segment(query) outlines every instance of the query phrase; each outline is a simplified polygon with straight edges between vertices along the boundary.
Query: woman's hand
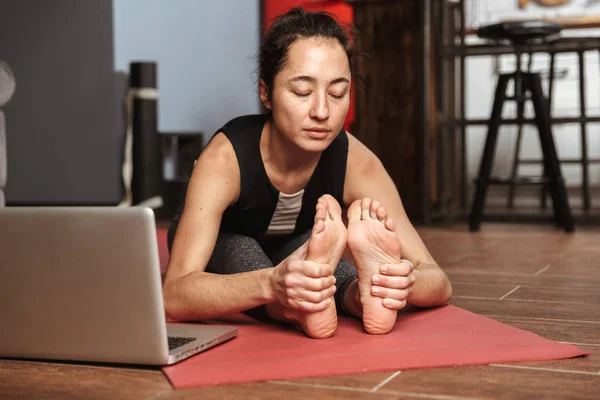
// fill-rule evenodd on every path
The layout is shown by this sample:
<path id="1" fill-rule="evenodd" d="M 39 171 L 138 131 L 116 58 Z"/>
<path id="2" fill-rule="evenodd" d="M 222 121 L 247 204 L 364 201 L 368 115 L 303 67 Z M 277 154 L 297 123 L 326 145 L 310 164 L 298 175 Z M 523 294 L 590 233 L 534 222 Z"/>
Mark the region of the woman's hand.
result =
<path id="1" fill-rule="evenodd" d="M 380 268 L 379 274 L 373 275 L 371 292 L 373 296 L 379 297 L 383 299 L 383 305 L 387 308 L 395 310 L 400 310 L 406 306 L 407 299 L 416 280 L 413 264 L 407 260 L 402 260 L 398 264 L 383 264 Z"/>
<path id="2" fill-rule="evenodd" d="M 335 278 L 332 274 L 332 268 L 326 264 L 318 264 L 311 261 L 299 259 L 292 259 L 288 258 L 280 264 L 276 266 L 270 283 L 277 301 L 285 307 L 297 310 L 303 312 L 316 312 L 325 310 L 330 304 L 332 295 L 336 292 L 335 282 Z"/>

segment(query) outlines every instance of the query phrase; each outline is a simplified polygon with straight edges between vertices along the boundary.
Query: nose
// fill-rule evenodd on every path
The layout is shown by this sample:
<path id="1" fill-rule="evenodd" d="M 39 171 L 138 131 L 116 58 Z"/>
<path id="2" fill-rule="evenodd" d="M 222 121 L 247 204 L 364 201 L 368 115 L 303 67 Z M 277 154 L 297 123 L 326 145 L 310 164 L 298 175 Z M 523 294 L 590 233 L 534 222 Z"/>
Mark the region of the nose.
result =
<path id="1" fill-rule="evenodd" d="M 329 118 L 329 111 L 327 99 L 327 94 L 315 96 L 313 102 L 310 112 L 310 117 L 314 119 L 321 120 L 325 120 Z"/>

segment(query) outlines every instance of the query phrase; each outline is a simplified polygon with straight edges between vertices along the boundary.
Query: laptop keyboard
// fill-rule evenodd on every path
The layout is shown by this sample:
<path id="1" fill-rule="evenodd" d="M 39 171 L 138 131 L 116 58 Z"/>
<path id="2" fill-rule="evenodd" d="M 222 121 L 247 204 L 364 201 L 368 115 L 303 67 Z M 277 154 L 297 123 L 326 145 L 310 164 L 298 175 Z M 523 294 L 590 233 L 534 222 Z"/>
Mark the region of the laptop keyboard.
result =
<path id="1" fill-rule="evenodd" d="M 196 337 L 168 337 L 168 340 L 169 350 L 172 350 L 195 340 L 196 340 Z"/>

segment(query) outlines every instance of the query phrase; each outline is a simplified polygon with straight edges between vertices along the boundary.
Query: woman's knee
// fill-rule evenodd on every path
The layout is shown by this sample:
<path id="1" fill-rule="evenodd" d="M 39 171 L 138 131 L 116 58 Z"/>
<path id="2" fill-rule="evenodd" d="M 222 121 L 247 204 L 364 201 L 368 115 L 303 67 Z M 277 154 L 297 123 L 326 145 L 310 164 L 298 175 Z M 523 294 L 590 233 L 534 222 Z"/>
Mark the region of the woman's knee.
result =
<path id="1" fill-rule="evenodd" d="M 307 241 L 310 237 L 312 231 L 308 231 L 303 233 L 280 238 L 270 241 L 265 247 L 270 258 L 274 265 L 276 265 L 280 263 L 293 253 Z"/>
<path id="2" fill-rule="evenodd" d="M 213 252 L 206 268 L 207 272 L 222 274 L 231 274 L 252 271 L 272 267 L 273 265 L 262 248 L 255 239 L 247 236 L 237 234 L 225 233 L 219 233 Z"/>

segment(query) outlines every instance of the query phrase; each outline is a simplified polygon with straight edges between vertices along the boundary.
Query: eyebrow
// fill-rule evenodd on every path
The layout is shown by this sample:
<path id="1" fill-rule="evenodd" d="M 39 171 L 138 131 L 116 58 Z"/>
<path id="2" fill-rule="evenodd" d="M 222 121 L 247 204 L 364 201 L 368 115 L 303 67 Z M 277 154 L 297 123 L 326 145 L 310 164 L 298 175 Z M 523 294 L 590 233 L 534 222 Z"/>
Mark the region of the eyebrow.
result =
<path id="1" fill-rule="evenodd" d="M 296 76 L 289 81 L 294 82 L 299 81 L 312 82 L 316 82 L 316 78 L 309 76 Z M 344 77 L 340 77 L 335 79 L 330 82 L 330 86 L 331 84 L 344 83 L 351 83 L 348 79 Z"/>

